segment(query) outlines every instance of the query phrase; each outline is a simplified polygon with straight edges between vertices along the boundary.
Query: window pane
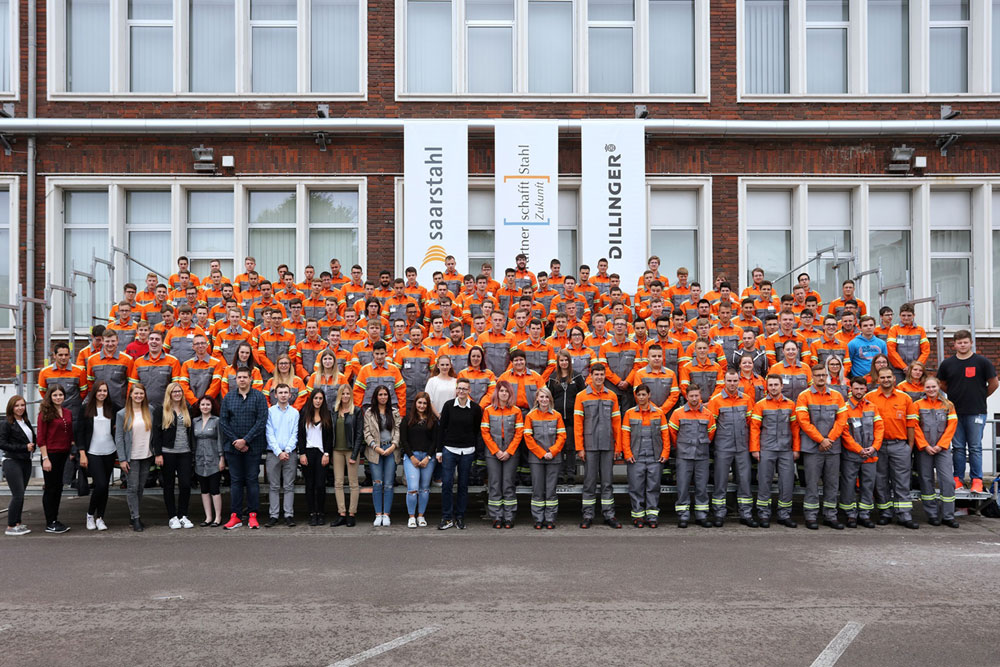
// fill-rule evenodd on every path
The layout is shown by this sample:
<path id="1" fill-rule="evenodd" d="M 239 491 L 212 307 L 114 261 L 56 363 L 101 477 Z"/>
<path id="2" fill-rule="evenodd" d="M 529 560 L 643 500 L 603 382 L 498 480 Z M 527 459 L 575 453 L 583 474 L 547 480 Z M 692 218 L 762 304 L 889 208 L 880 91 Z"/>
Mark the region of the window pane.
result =
<path id="1" fill-rule="evenodd" d="M 294 225 L 296 208 L 295 192 L 282 192 L 257 191 L 249 193 L 249 209 L 250 215 L 249 220 L 251 224 L 281 224 Z"/>
<path id="2" fill-rule="evenodd" d="M 358 262 L 358 229 L 335 229 L 313 228 L 309 232 L 309 263 L 317 267 L 327 267 L 331 258 L 337 258 L 341 260 L 342 264 L 350 266 Z"/>
<path id="3" fill-rule="evenodd" d="M 109 0 L 67 0 L 67 76 L 66 87 L 69 92 L 108 92 L 110 85 L 110 17 Z"/>
<path id="4" fill-rule="evenodd" d="M 868 9 L 869 28 L 868 57 L 869 93 L 909 93 L 909 0 L 869 0 Z"/>
<path id="5" fill-rule="evenodd" d="M 200 277 L 209 277 L 211 258 L 198 259 L 190 258 L 190 270 L 196 275 Z M 233 268 L 234 264 L 233 260 L 221 257 L 216 257 L 220 262 L 220 269 L 224 277 L 228 277 L 231 280 L 234 275 Z"/>
<path id="6" fill-rule="evenodd" d="M 589 88 L 591 93 L 633 93 L 632 53 L 632 28 L 589 28 Z"/>
<path id="7" fill-rule="evenodd" d="M 1000 231 L 994 230 L 992 233 L 992 250 L 993 272 L 993 287 L 992 291 L 993 301 L 993 318 L 994 326 L 1000 326 L 1000 289 L 996 289 L 1000 284 Z"/>
<path id="8" fill-rule="evenodd" d="M 10 0 L 0 0 L 0 90 L 7 91 L 11 91 L 11 79 L 10 81 L 12 37 L 10 27 Z"/>
<path id="9" fill-rule="evenodd" d="M 134 92 L 169 92 L 173 90 L 172 27 L 131 27 L 130 32 L 130 90 Z"/>
<path id="10" fill-rule="evenodd" d="M 971 228 L 971 192 L 966 190 L 932 190 L 930 200 L 930 226 L 935 229 L 950 228 Z"/>
<path id="11" fill-rule="evenodd" d="M 694 6 L 693 0 L 651 0 L 649 5 L 650 19 L 650 93 L 695 93 L 695 72 L 694 51 L 695 45 Z"/>
<path id="12" fill-rule="evenodd" d="M 803 270 L 809 273 L 812 279 L 812 288 L 820 293 L 823 303 L 840 296 L 840 283 L 851 274 L 851 265 L 841 264 L 838 272 L 834 266 L 833 252 L 827 252 L 824 257 Z M 852 248 L 850 231 L 822 230 L 810 230 L 808 234 L 808 254 L 811 258 L 818 250 L 836 245 L 838 250 L 838 259 L 843 260 L 845 256 L 849 254 Z"/>
<path id="13" fill-rule="evenodd" d="M 573 5 L 569 2 L 530 1 L 528 7 L 528 79 L 529 91 L 533 93 L 573 93 Z"/>
<path id="14" fill-rule="evenodd" d="M 172 20 L 173 15 L 172 0 L 129 0 L 128 5 L 128 18 L 134 20 Z"/>
<path id="15" fill-rule="evenodd" d="M 128 235 L 128 250 L 131 257 L 164 275 L 171 275 L 170 231 L 130 231 Z M 141 284 L 149 270 L 133 262 L 128 262 L 128 279 L 138 285 Z"/>
<path id="16" fill-rule="evenodd" d="M 311 18 L 312 25 L 311 56 L 311 89 L 315 92 L 359 92 L 359 27 L 358 0 L 313 0 Z"/>
<path id="17" fill-rule="evenodd" d="M 872 191 L 869 195 L 869 228 L 909 228 L 911 224 L 911 193 L 907 191 Z"/>
<path id="18" fill-rule="evenodd" d="M 255 92 L 295 92 L 297 88 L 296 79 L 296 29 L 291 27 L 287 28 L 261 28 L 255 27 L 252 31 L 253 48 L 252 61 L 252 87 Z"/>
<path id="19" fill-rule="evenodd" d="M 588 5 L 588 19 L 591 21 L 632 21 L 634 17 L 634 11 L 633 0 L 589 0 Z"/>
<path id="20" fill-rule="evenodd" d="M 468 205 L 469 211 L 468 216 L 469 226 L 480 228 L 493 229 L 495 225 L 495 196 L 493 190 L 470 190 L 468 196 Z"/>
<path id="21" fill-rule="evenodd" d="M 961 93 L 968 92 L 968 30 L 964 28 L 931 28 L 930 33 L 930 93 Z"/>
<path id="22" fill-rule="evenodd" d="M 745 7 L 746 52 L 745 63 L 746 92 L 750 94 L 770 94 L 787 93 L 789 88 L 788 35 L 788 7 L 787 0 L 746 0 Z"/>
<path id="23" fill-rule="evenodd" d="M 233 251 L 233 229 L 205 228 L 189 228 L 187 238 L 188 253 L 218 253 L 231 255 Z"/>
<path id="24" fill-rule="evenodd" d="M 869 231 L 869 268 L 878 268 L 881 261 L 883 284 L 887 286 L 904 283 L 907 279 L 907 273 L 910 268 L 910 231 Z M 898 306 L 905 300 L 905 289 L 897 289 L 887 292 L 886 303 L 898 311 Z M 872 307 L 879 302 L 877 278 L 868 282 L 869 303 Z"/>
<path id="25" fill-rule="evenodd" d="M 235 92 L 235 9 L 234 0 L 190 0 L 190 89 L 194 92 Z"/>
<path id="26" fill-rule="evenodd" d="M 514 5 L 513 0 L 466 0 L 466 18 L 471 21 L 478 20 L 510 21 L 514 21 Z"/>
<path id="27" fill-rule="evenodd" d="M 771 231 L 753 230 L 748 232 L 748 245 L 747 250 L 750 263 L 747 268 L 746 284 L 751 284 L 752 280 L 751 272 L 753 268 L 758 267 L 764 269 L 766 278 L 773 281 L 776 277 L 785 273 L 790 269 L 791 240 L 789 231 Z M 774 285 L 774 292 L 780 294 L 789 293 L 791 277 L 786 277 Z"/>
<path id="28" fill-rule="evenodd" d="M 468 88 L 471 93 L 507 93 L 513 91 L 513 29 L 506 27 L 470 27 L 468 31 Z"/>
<path id="29" fill-rule="evenodd" d="M 650 226 L 656 228 L 670 227 L 693 228 L 698 227 L 698 192 L 694 190 L 654 190 L 650 196 Z M 668 267 L 666 263 L 661 261 L 661 266 Z"/>
<path id="30" fill-rule="evenodd" d="M 142 225 L 151 225 L 170 226 L 171 192 L 158 192 L 128 191 L 126 198 L 126 221 L 129 226 Z"/>
<path id="31" fill-rule="evenodd" d="M 579 263 L 577 252 L 577 231 L 579 223 L 578 203 L 579 201 L 578 190 L 560 190 L 558 196 L 558 257 L 562 264 L 562 269 L 565 274 L 577 275 Z"/>
<path id="32" fill-rule="evenodd" d="M 427 93 L 440 93 L 452 91 L 451 5 L 450 1 L 432 0 L 410 0 L 407 7 L 407 88 L 408 92 Z"/>
<path id="33" fill-rule="evenodd" d="M 930 234 L 931 246 L 931 252 L 953 252 L 966 253 L 971 251 L 971 232 L 962 230 L 931 230 Z"/>
<path id="34" fill-rule="evenodd" d="M 65 230 L 64 251 L 64 262 L 67 283 L 72 286 L 77 295 L 74 308 L 75 325 L 81 332 L 99 321 L 91 318 L 96 314 L 102 320 L 106 319 L 106 314 L 110 309 L 108 294 L 108 271 L 97 271 L 96 293 L 97 305 L 93 311 L 90 304 L 90 294 L 88 281 L 83 278 L 71 278 L 72 269 L 90 272 L 93 256 L 108 259 L 108 233 L 106 227 L 102 229 L 77 229 L 69 228 Z"/>
<path id="35" fill-rule="evenodd" d="M 969 4 L 968 0 L 930 0 L 930 21 L 960 21 L 969 19 Z"/>
<path id="36" fill-rule="evenodd" d="M 276 268 L 281 263 L 287 264 L 291 271 L 297 273 L 296 264 L 295 229 L 251 228 L 249 232 L 249 254 L 257 259 L 257 267 L 264 275 L 277 277 Z"/>
<path id="37" fill-rule="evenodd" d="M 358 203 L 359 197 L 357 192 L 341 191 L 311 191 L 309 198 L 309 224 L 358 224 Z"/>
<path id="38" fill-rule="evenodd" d="M 93 225 L 108 226 L 108 197 L 106 191 L 97 191 L 93 192 L 65 192 L 65 221 L 67 225 Z"/>
<path id="39" fill-rule="evenodd" d="M 494 253 L 495 248 L 494 231 L 490 230 L 469 230 L 469 252 L 478 254 L 477 255 Z"/>
<path id="40" fill-rule="evenodd" d="M 992 39 L 993 43 L 992 47 L 992 91 L 995 93 L 1000 92 L 1000 0 L 993 0 L 992 15 Z"/>
<path id="41" fill-rule="evenodd" d="M 650 230 L 650 254 L 660 256 L 663 275 L 668 275 L 669 271 L 681 266 L 687 267 L 691 273 L 690 279 L 694 281 L 699 280 L 697 259 L 698 255 L 697 230 L 675 230 L 654 229 Z"/>
<path id="42" fill-rule="evenodd" d="M 0 190 L 0 303 L 12 303 L 10 290 L 11 274 L 12 269 L 10 260 L 11 242 L 10 217 L 10 195 L 9 190 Z M 3 308 L 0 312 L 0 327 L 5 328 L 10 326 L 10 311 Z"/>
<path id="43" fill-rule="evenodd" d="M 251 0 L 251 20 L 285 20 L 292 21 L 296 20 L 296 0 Z"/>
<path id="44" fill-rule="evenodd" d="M 188 224 L 227 224 L 232 225 L 233 219 L 233 195 L 232 191 L 218 192 L 188 192 Z"/>
<path id="45" fill-rule="evenodd" d="M 848 0 L 807 0 L 806 11 L 806 20 L 812 22 L 816 21 L 823 22 L 831 22 L 848 21 L 849 17 Z"/>
<path id="46" fill-rule="evenodd" d="M 558 229 L 558 258 L 564 267 L 563 271 L 567 274 L 577 276 L 577 270 L 579 265 L 577 259 L 577 233 L 575 229 Z"/>
<path id="47" fill-rule="evenodd" d="M 970 283 L 969 276 L 969 259 L 931 259 L 932 295 L 940 286 L 941 294 L 941 302 L 945 304 L 968 300 Z M 946 310 L 943 318 L 946 325 L 969 325 L 969 311 L 965 307 Z"/>
<path id="48" fill-rule="evenodd" d="M 791 227 L 791 192 L 786 190 L 777 190 L 775 191 L 751 191 L 747 193 L 747 227 Z"/>
<path id="49" fill-rule="evenodd" d="M 847 50 L 848 34 L 846 29 L 823 29 L 809 28 L 807 32 L 807 92 L 814 93 L 840 94 L 847 92 Z"/>

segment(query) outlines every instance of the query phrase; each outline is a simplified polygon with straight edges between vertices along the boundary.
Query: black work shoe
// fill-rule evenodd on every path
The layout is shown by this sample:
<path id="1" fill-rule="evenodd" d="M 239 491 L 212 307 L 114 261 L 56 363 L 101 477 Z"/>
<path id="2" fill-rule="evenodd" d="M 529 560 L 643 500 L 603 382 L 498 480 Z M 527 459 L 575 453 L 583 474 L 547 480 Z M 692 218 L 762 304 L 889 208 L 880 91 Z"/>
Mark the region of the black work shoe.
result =
<path id="1" fill-rule="evenodd" d="M 788 528 L 797 528 L 797 524 L 793 519 L 787 518 L 789 519 L 779 519 L 779 524 L 780 524 Z"/>
<path id="2" fill-rule="evenodd" d="M 543 522 L 537 521 L 535 522 L 534 522 L 533 526 L 535 530 L 542 530 L 543 528 Z"/>
<path id="3" fill-rule="evenodd" d="M 716 527 L 723 527 L 724 525 L 724 519 L 721 517 L 715 517 L 712 521 L 713 526 Z"/>
<path id="4" fill-rule="evenodd" d="M 310 514 L 308 524 L 310 527 L 314 527 L 318 525 L 319 525 L 318 518 L 319 517 L 315 514 Z"/>
<path id="5" fill-rule="evenodd" d="M 842 530 L 846 527 L 841 522 L 834 520 L 824 520 L 823 525 L 836 530 Z"/>
<path id="6" fill-rule="evenodd" d="M 352 527 L 356 526 L 356 517 L 352 515 L 347 516 L 346 525 L 348 527 Z"/>
<path id="7" fill-rule="evenodd" d="M 686 529 L 688 526 L 688 522 L 685 520 L 679 520 L 677 526 L 681 529 Z"/>
<path id="8" fill-rule="evenodd" d="M 337 527 L 347 525 L 349 519 L 344 515 L 340 515 L 330 523 L 330 527 Z"/>
<path id="9" fill-rule="evenodd" d="M 862 526 L 866 528 L 873 529 L 876 527 L 876 523 L 868 518 L 863 519 L 858 519 L 858 523 Z"/>
<path id="10" fill-rule="evenodd" d="M 581 522 L 579 526 L 582 529 L 587 529 L 591 528 L 593 521 L 593 520 L 589 518 L 584 518 Z"/>
<path id="11" fill-rule="evenodd" d="M 144 527 L 138 518 L 132 520 L 132 526 L 134 532 L 144 532 Z"/>
<path id="12" fill-rule="evenodd" d="M 900 521 L 898 524 L 908 529 L 914 530 L 919 529 L 919 524 L 911 519 L 906 521 Z"/>
<path id="13" fill-rule="evenodd" d="M 276 517 L 269 517 L 267 521 L 265 522 L 264 527 L 266 528 L 270 528 L 275 526 L 278 522 L 278 518 Z"/>
<path id="14" fill-rule="evenodd" d="M 943 525 L 951 528 L 956 529 L 960 527 L 958 520 L 953 518 L 953 519 L 942 521 Z"/>
<path id="15" fill-rule="evenodd" d="M 654 520 L 646 521 L 646 525 L 651 529 L 657 529 L 658 527 L 658 522 Z"/>
<path id="16" fill-rule="evenodd" d="M 493 522 L 492 527 L 495 529 L 502 529 L 503 527 L 503 523 L 501 519 L 495 519 Z"/>
<path id="17" fill-rule="evenodd" d="M 603 521 L 608 526 L 613 529 L 621 529 L 622 525 L 617 519 L 612 517 L 613 518 L 608 518 Z"/>
<path id="18" fill-rule="evenodd" d="M 633 518 L 632 521 L 633 526 L 637 528 L 643 528 L 645 524 L 644 520 L 642 519 L 637 518 Z"/>
<path id="19" fill-rule="evenodd" d="M 696 519 L 695 522 L 698 526 L 705 528 L 712 528 L 712 522 L 707 519 Z"/>
<path id="20" fill-rule="evenodd" d="M 503 528 L 506 529 L 512 529 L 513 527 L 513 521 L 509 519 L 507 519 L 503 521 Z"/>
<path id="21" fill-rule="evenodd" d="M 858 526 L 858 520 L 854 518 L 849 518 L 846 523 L 846 527 L 849 528 L 856 529 Z"/>
<path id="22" fill-rule="evenodd" d="M 285 518 L 285 522 L 286 526 L 290 528 L 295 526 L 297 524 L 296 523 L 293 518 L 294 517 L 288 516 L 286 517 Z"/>
<path id="23" fill-rule="evenodd" d="M 810 530 L 818 530 L 819 526 L 819 524 L 815 521 L 806 521 L 805 523 L 805 527 Z"/>
<path id="24" fill-rule="evenodd" d="M 550 521 L 551 522 L 545 522 L 544 526 L 546 530 L 552 530 L 556 528 L 556 527 L 555 523 Z"/>
<path id="25" fill-rule="evenodd" d="M 745 526 L 752 528 L 757 528 L 761 526 L 757 521 L 752 518 L 740 518 L 739 523 Z"/>
<path id="26" fill-rule="evenodd" d="M 889 525 L 892 521 L 891 516 L 885 515 L 881 515 L 877 522 L 877 526 L 884 526 Z"/>
<path id="27" fill-rule="evenodd" d="M 928 520 L 929 525 L 936 527 L 940 526 L 942 525 L 942 521 L 936 518 L 932 518 Z"/>
<path id="28" fill-rule="evenodd" d="M 769 528 L 770 526 L 770 520 L 768 519 L 761 519 L 759 522 L 759 527 L 762 528 Z"/>

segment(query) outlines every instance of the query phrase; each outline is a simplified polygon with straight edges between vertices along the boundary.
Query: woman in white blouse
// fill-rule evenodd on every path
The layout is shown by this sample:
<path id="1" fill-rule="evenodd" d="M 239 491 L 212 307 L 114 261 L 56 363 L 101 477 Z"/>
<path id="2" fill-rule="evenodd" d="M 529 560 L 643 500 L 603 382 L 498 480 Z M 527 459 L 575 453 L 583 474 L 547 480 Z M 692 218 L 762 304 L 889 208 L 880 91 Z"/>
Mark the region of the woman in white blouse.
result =
<path id="1" fill-rule="evenodd" d="M 79 465 L 88 471 L 94 482 L 86 518 L 86 526 L 88 530 L 108 530 L 103 518 L 105 513 L 116 455 L 116 447 L 114 438 L 115 428 L 115 416 L 119 408 L 109 398 L 109 391 L 107 383 L 103 381 L 97 381 L 89 394 L 82 417 L 76 429 L 76 444 L 78 448 Z"/>
<path id="2" fill-rule="evenodd" d="M 430 397 L 432 407 L 436 415 L 440 416 L 442 408 L 446 402 L 456 397 L 456 389 L 457 377 L 454 370 L 451 358 L 445 355 L 441 355 L 435 364 L 434 373 L 427 381 L 425 391 Z"/>

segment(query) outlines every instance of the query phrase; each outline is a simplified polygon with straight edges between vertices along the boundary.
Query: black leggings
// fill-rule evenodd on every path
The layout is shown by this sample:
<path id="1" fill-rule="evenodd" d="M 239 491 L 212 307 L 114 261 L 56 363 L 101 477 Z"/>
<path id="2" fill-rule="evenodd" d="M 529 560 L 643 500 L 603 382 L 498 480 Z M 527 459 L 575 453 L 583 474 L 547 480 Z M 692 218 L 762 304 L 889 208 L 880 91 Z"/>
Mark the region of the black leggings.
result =
<path id="1" fill-rule="evenodd" d="M 169 453 L 163 452 L 162 477 L 161 481 L 165 506 L 169 518 L 187 517 L 191 489 L 192 467 L 192 452 L 180 453 Z M 175 504 L 174 486 L 175 474 L 178 482 L 178 493 Z"/>
<path id="2" fill-rule="evenodd" d="M 322 466 L 323 449 L 307 448 L 305 452 L 308 464 L 302 468 L 304 479 L 305 477 L 307 507 L 309 514 L 325 514 L 326 480 L 326 468 Z"/>
<path id="3" fill-rule="evenodd" d="M 5 459 L 2 464 L 3 473 L 8 486 L 11 492 L 11 497 L 8 507 L 8 527 L 13 527 L 21 523 L 22 512 L 25 488 L 30 477 L 31 471 L 31 461 L 25 460 Z"/>
<path id="4" fill-rule="evenodd" d="M 109 487 L 113 472 L 116 453 L 104 455 L 88 455 L 88 471 L 94 481 L 94 486 L 90 499 L 88 513 L 96 518 L 103 518 L 105 511 L 109 493 Z"/>
<path id="5" fill-rule="evenodd" d="M 221 480 L 222 474 L 221 471 L 208 476 L 199 476 L 200 486 L 200 490 L 202 494 L 209 494 L 215 496 L 221 494 Z"/>
<path id="6" fill-rule="evenodd" d="M 44 486 L 43 495 L 43 507 L 47 525 L 58 520 L 58 516 L 62 493 L 63 483 L 63 474 L 70 452 L 60 452 L 56 453 L 50 452 L 48 456 L 51 470 L 47 472 L 43 471 Z"/>

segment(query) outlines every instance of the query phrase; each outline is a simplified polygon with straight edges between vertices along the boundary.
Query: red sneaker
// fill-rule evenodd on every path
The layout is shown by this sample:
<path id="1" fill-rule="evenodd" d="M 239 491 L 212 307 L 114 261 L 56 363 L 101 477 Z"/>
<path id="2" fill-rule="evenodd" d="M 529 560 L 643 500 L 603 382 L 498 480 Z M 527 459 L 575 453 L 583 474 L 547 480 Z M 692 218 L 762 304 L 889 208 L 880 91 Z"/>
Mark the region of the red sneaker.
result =
<path id="1" fill-rule="evenodd" d="M 224 529 L 228 530 L 232 530 L 238 528 L 242 526 L 242 522 L 239 517 L 236 513 L 232 513 L 230 518 L 228 522 L 223 525 Z"/>
<path id="2" fill-rule="evenodd" d="M 955 487 L 958 491 L 964 488 L 963 480 L 960 477 L 956 476 L 954 477 Z"/>
<path id="3" fill-rule="evenodd" d="M 982 493 L 984 492 L 982 479 L 976 478 L 972 480 L 970 490 L 974 493 Z"/>
<path id="4" fill-rule="evenodd" d="M 257 513 L 251 512 L 248 519 L 248 527 L 252 529 L 259 529 L 259 524 L 257 520 Z"/>

